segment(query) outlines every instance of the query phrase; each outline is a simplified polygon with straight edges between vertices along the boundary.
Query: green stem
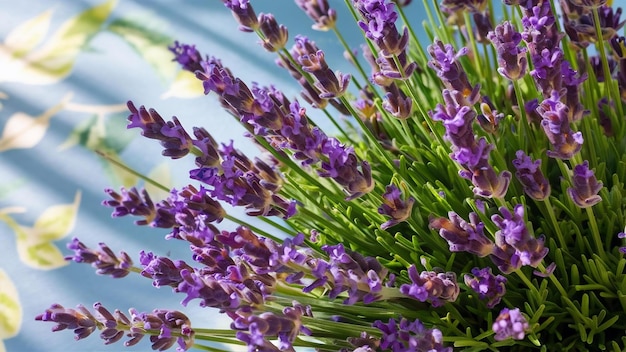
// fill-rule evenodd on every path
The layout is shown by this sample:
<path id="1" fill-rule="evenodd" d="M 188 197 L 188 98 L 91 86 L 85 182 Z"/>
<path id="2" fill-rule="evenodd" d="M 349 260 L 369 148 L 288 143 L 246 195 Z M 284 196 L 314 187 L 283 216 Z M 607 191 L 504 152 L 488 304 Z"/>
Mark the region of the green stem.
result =
<path id="1" fill-rule="evenodd" d="M 558 222 L 555 215 L 553 207 L 550 200 L 549 196 L 544 200 L 544 204 L 548 213 L 550 219 L 557 235 L 557 239 L 559 243 L 560 248 L 564 250 L 568 249 L 567 248 L 567 243 L 565 240 Z"/>
<path id="2" fill-rule="evenodd" d="M 611 75 L 603 39 L 600 19 L 598 9 L 598 7 L 593 6 L 592 11 L 594 18 L 595 27 L 597 40 L 596 47 L 600 55 L 602 64 L 603 72 L 605 78 L 604 83 L 607 97 L 612 96 L 617 110 L 617 116 L 623 117 L 624 113 L 622 107 L 620 94 L 618 89 L 615 89 L 614 80 L 610 79 Z M 624 126 L 623 122 L 619 119 L 620 124 L 619 129 L 621 132 L 621 126 Z"/>
<path id="3" fill-rule="evenodd" d="M 600 235 L 598 227 L 592 207 L 585 208 L 587 213 L 590 225 L 592 232 L 593 241 L 595 244 L 599 253 L 599 255 L 603 260 L 608 261 L 607 258 L 603 243 L 602 244 L 602 239 Z"/>
<path id="4" fill-rule="evenodd" d="M 109 162 L 122 169 L 130 173 L 164 191 L 170 193 L 171 189 L 151 178 L 139 172 L 128 166 L 122 162 L 113 158 L 107 154 L 99 150 L 95 150 L 95 152 Z"/>

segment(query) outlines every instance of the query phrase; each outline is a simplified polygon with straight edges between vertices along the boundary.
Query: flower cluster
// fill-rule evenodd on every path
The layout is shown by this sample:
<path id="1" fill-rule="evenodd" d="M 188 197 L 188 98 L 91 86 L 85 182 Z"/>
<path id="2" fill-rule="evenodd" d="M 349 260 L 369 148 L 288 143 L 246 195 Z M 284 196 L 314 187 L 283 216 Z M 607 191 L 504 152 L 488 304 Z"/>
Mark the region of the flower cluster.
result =
<path id="1" fill-rule="evenodd" d="M 138 274 L 157 287 L 169 286 L 185 309 L 213 309 L 231 319 L 231 330 L 209 331 L 193 328 L 181 312 L 157 310 L 150 314 L 110 312 L 96 304 L 97 317 L 81 306 L 71 310 L 55 304 L 36 319 L 57 323 L 53 330 L 73 329 L 80 339 L 99 329 L 107 344 L 128 336 L 128 346 L 149 334 L 154 348 L 209 349 L 202 341 L 243 344 L 251 351 L 294 351 L 301 346 L 323 351 L 358 351 L 547 350 L 624 350 L 626 266 L 625 222 L 626 136 L 626 39 L 619 35 L 621 9 L 614 9 L 602 1 L 504 1 L 503 15 L 490 12 L 495 5 L 485 1 L 444 0 L 426 25 L 434 40 L 424 49 L 404 8 L 412 1 L 358 0 L 347 2 L 353 19 L 345 19 L 325 0 L 295 2 L 313 22 L 313 29 L 337 35 L 356 71 L 349 74 L 331 70 L 326 52 L 305 34 L 292 36 L 273 14 L 256 14 L 249 0 L 223 0 L 242 31 L 257 34 L 261 46 L 299 84 L 302 101 L 287 97 L 276 86 L 244 82 L 218 59 L 201 53 L 192 45 L 176 42 L 169 48 L 182 69 L 193 73 L 206 94 L 215 96 L 263 152 L 252 158 L 235 149 L 233 141 L 218 143 L 203 126 L 187 130 L 176 116 L 168 122 L 155 111 L 129 102 L 129 128 L 139 128 L 143 136 L 159 141 L 170 159 L 194 158 L 187 185 L 167 190 L 170 197 L 155 203 L 146 191 L 136 189 L 106 190 L 113 217 L 135 216 L 136 224 L 168 229 L 167 239 L 183 240 L 189 247 L 189 259 L 158 255 L 147 249 L 139 253 L 136 267 L 128 253 L 115 254 L 105 243 L 93 250 L 75 238 L 67 247 L 75 252 L 66 259 L 93 265 L 98 273 L 122 279 Z M 352 20 L 363 33 L 362 58 L 342 38 L 340 27 Z M 338 127 L 335 135 L 321 130 L 306 109 L 320 110 Z M 269 225 L 261 227 L 229 213 L 225 204 L 245 209 L 246 214 Z M 218 228 L 225 218 L 236 224 L 235 230 Z"/>

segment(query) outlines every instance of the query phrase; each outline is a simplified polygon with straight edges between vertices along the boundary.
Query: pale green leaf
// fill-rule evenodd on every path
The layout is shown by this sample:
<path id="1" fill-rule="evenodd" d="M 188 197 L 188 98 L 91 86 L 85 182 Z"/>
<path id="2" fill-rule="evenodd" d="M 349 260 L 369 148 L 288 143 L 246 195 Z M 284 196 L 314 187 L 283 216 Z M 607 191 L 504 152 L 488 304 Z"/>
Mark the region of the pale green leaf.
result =
<path id="1" fill-rule="evenodd" d="M 15 336 L 19 332 L 22 322 L 22 318 L 23 314 L 17 290 L 9 277 L 4 270 L 0 269 L 0 345 L 2 340 Z M 1 351 L 4 346 L 2 345 Z"/>
<path id="2" fill-rule="evenodd" d="M 118 0 L 110 0 L 102 4 L 91 8 L 68 20 L 46 41 L 41 48 L 30 51 L 21 57 L 16 57 L 5 45 L 0 50 L 0 82 L 5 81 L 19 82 L 27 84 L 50 84 L 55 83 L 67 76 L 71 72 L 77 56 L 91 38 L 101 30 L 103 24 L 116 4 Z"/>
<path id="3" fill-rule="evenodd" d="M 162 79 L 167 80 L 171 79 L 174 75 L 178 65 L 172 61 L 173 55 L 168 48 L 174 40 L 159 31 L 165 26 L 160 23 L 154 23 L 154 16 L 135 16 L 131 18 L 123 18 L 113 21 L 108 28 L 111 32 L 118 35 L 122 38 L 148 63 L 153 67 Z"/>
<path id="4" fill-rule="evenodd" d="M 166 187 L 171 188 L 172 186 L 172 177 L 171 170 L 168 163 L 164 162 L 156 166 L 147 176 L 151 179 Z M 165 199 L 170 195 L 169 191 L 166 191 L 161 188 L 156 186 L 149 182 L 145 182 L 145 188 L 150 195 L 153 201 L 157 201 Z"/>
<path id="5" fill-rule="evenodd" d="M 81 197 L 81 192 L 77 191 L 75 195 L 74 202 L 70 204 L 58 205 L 52 206 L 43 211 L 43 212 L 35 222 L 34 227 L 36 233 L 40 240 L 47 242 L 59 239 L 65 237 L 73 230 L 76 220 Z"/>
<path id="6" fill-rule="evenodd" d="M 129 144 L 136 135 L 126 128 L 127 121 L 125 115 L 119 114 L 110 115 L 98 114 L 84 121 L 77 126 L 63 143 L 59 147 L 60 150 L 68 149 L 76 145 L 80 145 L 88 149 L 96 151 L 103 151 L 119 153 Z"/>
<path id="7" fill-rule="evenodd" d="M 43 138 L 49 126 L 49 121 L 57 112 L 61 110 L 71 97 L 71 95 L 66 95 L 60 103 L 49 109 L 42 114 L 36 117 L 31 116 L 22 112 L 14 113 L 8 120 L 4 127 L 2 135 L 0 137 L 0 152 L 12 149 L 16 149 L 31 148 L 37 145 Z"/>
<path id="8" fill-rule="evenodd" d="M 67 150 L 76 145 L 86 146 L 89 136 L 91 128 L 95 125 L 98 116 L 92 116 L 91 118 L 84 120 L 77 125 L 72 131 L 68 137 L 58 148 L 59 151 Z"/>
<path id="9" fill-rule="evenodd" d="M 50 270 L 59 268 L 68 264 L 60 250 L 52 243 L 43 243 L 33 244 L 26 239 L 17 238 L 17 249 L 20 260 L 25 264 L 34 268 L 44 270 Z"/>
<path id="10" fill-rule="evenodd" d="M 24 56 L 28 52 L 34 49 L 44 38 L 48 31 L 50 23 L 52 12 L 51 10 L 47 10 L 39 15 L 19 25 L 15 28 L 7 35 L 4 43 L 7 49 L 17 58 Z"/>
<path id="11" fill-rule="evenodd" d="M 190 72 L 185 70 L 181 70 L 176 77 L 166 92 L 162 94 L 161 98 L 165 99 L 170 97 L 187 98 L 192 98 L 204 95 L 204 89 L 201 81 L 196 78 L 194 74 Z"/>

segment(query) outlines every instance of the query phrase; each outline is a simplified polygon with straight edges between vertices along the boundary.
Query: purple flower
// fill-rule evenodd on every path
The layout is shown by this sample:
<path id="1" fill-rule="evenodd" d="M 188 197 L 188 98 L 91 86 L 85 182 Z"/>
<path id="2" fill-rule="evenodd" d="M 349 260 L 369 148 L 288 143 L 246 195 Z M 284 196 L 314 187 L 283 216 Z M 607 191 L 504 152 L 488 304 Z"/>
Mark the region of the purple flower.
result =
<path id="1" fill-rule="evenodd" d="M 434 308 L 441 306 L 447 302 L 455 302 L 460 291 L 456 278 L 456 274 L 452 272 L 445 273 L 432 271 L 425 271 L 418 273 L 415 265 L 411 265 L 408 270 L 408 274 L 412 284 L 403 284 L 400 288 L 400 292 L 405 295 L 421 302 L 430 301 Z"/>
<path id="2" fill-rule="evenodd" d="M 78 263 L 87 263 L 92 265 L 92 267 L 97 268 L 96 273 L 100 275 L 110 275 L 114 278 L 121 278 L 126 276 L 132 271 L 133 262 L 126 252 L 121 251 L 119 257 L 104 243 L 99 243 L 100 249 L 96 250 L 89 248 L 77 238 L 73 238 L 73 240 L 67 244 L 67 248 L 74 251 L 74 255 L 65 257 L 66 260 L 72 260 Z"/>
<path id="3" fill-rule="evenodd" d="M 322 152 L 328 159 L 321 164 L 322 171 L 319 171 L 319 175 L 323 177 L 330 177 L 338 183 L 343 186 L 345 191 L 348 195 L 347 200 L 355 199 L 370 192 L 376 186 L 372 177 L 370 164 L 365 161 L 359 162 L 353 148 L 344 146 L 340 141 L 334 138 L 328 138 L 325 142 L 322 148 Z"/>
<path id="4" fill-rule="evenodd" d="M 112 217 L 120 217 L 128 215 L 128 214 L 136 216 L 143 217 L 144 219 L 135 221 L 135 224 L 140 225 L 146 225 L 152 222 L 152 221 L 156 215 L 156 208 L 149 195 L 145 189 L 140 192 L 134 187 L 129 190 L 122 188 L 119 194 L 111 189 L 105 189 L 105 192 L 113 199 L 106 200 L 102 202 L 103 205 L 115 208 Z"/>
<path id="5" fill-rule="evenodd" d="M 452 347 L 443 347 L 443 336 L 440 330 L 436 329 L 427 329 L 418 319 L 412 322 L 407 319 L 403 318 L 397 323 L 395 319 L 390 318 L 388 323 L 386 324 L 379 320 L 375 321 L 372 326 L 378 329 L 383 333 L 380 342 L 380 348 L 386 350 L 390 350 L 394 352 L 417 352 L 421 351 L 444 352 L 452 352 Z"/>
<path id="6" fill-rule="evenodd" d="M 240 25 L 239 28 L 241 31 L 248 32 L 252 32 L 258 29 L 259 25 L 257 17 L 251 5 L 248 0 L 223 0 L 225 6 L 230 9 L 234 17 Z"/>
<path id="7" fill-rule="evenodd" d="M 387 277 L 388 270 L 381 265 L 374 257 L 365 257 L 356 252 L 346 251 L 342 243 L 334 246 L 325 245 L 321 248 L 330 256 L 328 261 L 317 258 L 310 260 L 311 273 L 314 277 L 315 281 L 303 289 L 304 292 L 309 292 L 315 288 L 328 285 L 332 288 L 328 293 L 329 298 L 334 299 L 344 292 L 348 293 L 348 298 L 344 299 L 344 304 L 352 305 L 360 301 L 366 304 L 378 300 L 382 297 L 382 287 L 383 282 Z"/>
<path id="8" fill-rule="evenodd" d="M 381 225 L 381 229 L 384 230 L 406 220 L 410 217 L 413 204 L 415 203 L 415 199 L 412 196 L 405 200 L 401 199 L 401 193 L 397 186 L 393 185 L 386 186 L 386 191 L 383 195 L 383 204 L 378 209 L 378 213 L 391 217 L 391 219 Z"/>
<path id="9" fill-rule="evenodd" d="M 526 49 L 519 46 L 522 39 L 521 33 L 517 32 L 511 23 L 507 21 L 495 27 L 495 30 L 487 35 L 488 39 L 492 42 L 496 49 L 498 57 L 498 62 L 499 66 L 498 71 L 501 75 L 513 81 L 517 80 L 525 75 L 527 66 L 527 60 L 525 55 Z"/>
<path id="10" fill-rule="evenodd" d="M 482 269 L 474 268 L 471 271 L 472 275 L 465 275 L 464 278 L 465 284 L 478 294 L 481 300 L 487 300 L 486 304 L 488 308 L 492 308 L 500 302 L 506 291 L 505 285 L 508 279 L 501 275 L 493 275 L 491 269 L 487 267 Z"/>
<path id="11" fill-rule="evenodd" d="M 537 109 L 542 118 L 541 125 L 552 146 L 552 150 L 547 151 L 547 155 L 554 158 L 569 159 L 579 152 L 582 147 L 583 139 L 582 133 L 572 131 L 569 118 L 569 108 L 560 101 L 559 92 L 553 91 L 550 98 L 543 101 Z"/>
<path id="12" fill-rule="evenodd" d="M 406 119 L 410 117 L 412 112 L 413 102 L 412 98 L 406 96 L 406 94 L 394 83 L 392 83 L 384 89 L 388 92 L 385 95 L 385 99 L 383 102 L 383 108 L 387 111 L 393 116 L 400 119 Z"/>
<path id="13" fill-rule="evenodd" d="M 494 322 L 492 328 L 495 334 L 495 340 L 500 341 L 510 338 L 517 340 L 523 340 L 527 331 L 529 330 L 529 324 L 518 308 L 510 310 L 508 308 L 504 308 Z"/>
<path id="14" fill-rule="evenodd" d="M 102 331 L 100 337 L 107 345 L 117 342 L 126 334 L 130 339 L 123 344 L 127 346 L 132 346 L 138 343 L 146 334 L 150 335 L 153 350 L 163 351 L 178 343 L 177 351 L 186 351 L 193 345 L 195 332 L 191 327 L 189 319 L 182 312 L 167 310 L 155 310 L 151 313 L 139 313 L 133 309 L 129 309 L 132 319 L 128 318 L 125 314 L 118 310 L 111 314 L 101 303 L 95 303 L 93 307 L 97 313 L 95 317 L 86 307 L 79 305 L 76 309 L 66 308 L 58 304 L 54 304 L 43 313 L 34 318 L 39 321 L 48 321 L 57 323 L 51 331 L 60 331 L 66 329 L 73 329 L 77 340 L 87 337 L 97 329 Z"/>
<path id="15" fill-rule="evenodd" d="M 201 55 L 195 47 L 195 45 L 182 44 L 177 41 L 175 41 L 173 45 L 168 49 L 175 55 L 174 61 L 176 61 L 180 64 L 182 68 L 193 73 L 200 70 L 201 71 L 203 70 L 201 64 L 202 59 Z"/>
<path id="16" fill-rule="evenodd" d="M 492 253 L 494 246 L 493 242 L 484 235 L 484 224 L 480 222 L 478 216 L 473 212 L 469 214 L 470 221 L 469 223 L 464 220 L 457 214 L 452 211 L 448 213 L 449 219 L 445 218 L 434 218 L 430 220 L 430 227 L 439 231 L 440 236 L 447 241 L 451 252 L 458 252 L 465 251 L 476 255 L 480 257 L 484 257 Z"/>
<path id="17" fill-rule="evenodd" d="M 181 269 L 194 270 L 182 260 L 173 261 L 167 257 L 159 257 L 150 252 L 140 251 L 140 262 L 144 268 L 141 273 L 142 276 L 153 279 L 153 287 L 171 286 L 176 288 L 183 280 L 180 274 Z"/>
<path id="18" fill-rule="evenodd" d="M 309 0 L 295 0 L 296 4 L 316 23 L 311 28 L 322 31 L 327 31 L 335 27 L 337 15 L 336 11 L 328 6 L 328 0 L 317 0 L 313 1 Z"/>
<path id="19" fill-rule="evenodd" d="M 314 43 L 304 36 L 298 35 L 295 39 L 296 42 L 295 47 L 299 55 L 295 59 L 301 66 L 303 71 L 310 73 L 317 79 L 314 85 L 320 92 L 319 97 L 323 99 L 327 99 L 340 97 L 346 92 L 350 79 L 350 75 L 346 75 L 339 73 L 335 74 L 328 66 L 325 60 L 324 52 L 316 47 Z"/>
<path id="20" fill-rule="evenodd" d="M 533 267 L 537 267 L 548 253 L 548 249 L 544 245 L 544 237 L 534 238 L 529 231 L 524 220 L 524 206 L 521 204 L 517 204 L 511 213 L 506 207 L 500 207 L 499 210 L 502 216 L 496 214 L 492 216 L 492 221 L 497 225 L 500 230 L 495 233 L 496 247 L 491 257 L 503 272 L 508 273 L 519 268 L 521 265 L 529 265 Z"/>
<path id="21" fill-rule="evenodd" d="M 408 30 L 405 26 L 402 36 L 398 31 L 395 22 L 399 16 L 394 9 L 394 3 L 383 0 L 357 0 L 354 5 L 360 14 L 363 20 L 359 21 L 359 25 L 369 39 L 373 41 L 381 51 L 381 56 L 390 57 L 404 53 L 409 39 Z"/>
<path id="22" fill-rule="evenodd" d="M 138 110 L 130 100 L 127 105 L 131 113 L 128 118 L 129 123 L 126 128 L 131 128 L 138 127 L 142 129 L 142 136 L 153 139 L 159 140 L 164 149 L 162 153 L 164 156 L 168 156 L 175 160 L 188 154 L 193 145 L 191 138 L 184 129 L 176 117 L 172 117 L 172 121 L 166 121 L 153 109 L 148 110 L 142 105 Z"/>
<path id="23" fill-rule="evenodd" d="M 598 181 L 595 176 L 593 171 L 589 169 L 588 161 L 584 161 L 583 164 L 576 165 L 573 170 L 572 181 L 572 187 L 568 188 L 567 191 L 570 197 L 577 206 L 581 208 L 585 208 L 590 207 L 598 203 L 603 199 L 597 193 L 603 188 L 603 183 Z"/>
<path id="24" fill-rule="evenodd" d="M 622 232 L 618 233 L 617 237 L 621 239 L 625 239 L 626 238 L 626 234 L 625 232 Z M 626 246 L 621 246 L 620 248 L 619 246 L 619 250 L 622 254 L 626 254 Z"/>
<path id="25" fill-rule="evenodd" d="M 551 189 L 549 182 L 544 176 L 540 168 L 541 160 L 536 160 L 534 161 L 521 150 L 516 152 L 516 158 L 512 162 L 517 171 L 515 172 L 518 179 L 523 186 L 525 193 L 532 198 L 539 201 L 544 200 L 550 195 Z"/>
<path id="26" fill-rule="evenodd" d="M 301 318 L 303 315 L 310 316 L 310 307 L 305 307 L 294 301 L 294 306 L 284 308 L 282 314 L 267 312 L 256 315 L 247 314 L 236 317 L 230 327 L 235 330 L 240 330 L 237 334 L 237 338 L 245 342 L 248 346 L 248 351 L 252 352 L 257 351 L 293 351 L 293 343 L 299 334 L 310 335 L 311 331 L 302 324 Z M 271 343 L 270 340 L 278 339 L 278 347 Z"/>
<path id="27" fill-rule="evenodd" d="M 479 85 L 471 86 L 471 85 L 463 68 L 458 61 L 459 57 L 468 54 L 468 49 L 464 47 L 457 52 L 451 44 L 445 44 L 441 41 L 436 39 L 433 44 L 428 47 L 428 51 L 432 58 L 428 64 L 437 74 L 446 88 L 452 91 L 458 91 L 462 96 L 464 101 L 463 106 L 471 106 L 480 100 Z"/>
<path id="28" fill-rule="evenodd" d="M 272 14 L 259 14 L 259 28 L 263 35 L 263 38 L 261 44 L 268 52 L 275 52 L 284 48 L 286 43 L 288 40 L 288 29 L 283 25 L 279 25 Z"/>

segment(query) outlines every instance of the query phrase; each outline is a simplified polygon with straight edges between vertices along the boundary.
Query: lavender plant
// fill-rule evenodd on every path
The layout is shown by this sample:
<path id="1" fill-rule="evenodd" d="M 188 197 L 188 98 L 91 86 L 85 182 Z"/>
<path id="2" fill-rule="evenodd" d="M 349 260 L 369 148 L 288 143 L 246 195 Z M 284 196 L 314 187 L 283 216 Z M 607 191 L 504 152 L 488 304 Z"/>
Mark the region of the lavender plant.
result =
<path id="1" fill-rule="evenodd" d="M 138 128 L 143 136 L 160 141 L 164 155 L 173 159 L 196 157 L 189 184 L 170 190 L 170 198 L 154 203 L 146 191 L 136 189 L 108 190 L 104 205 L 114 208 L 113 216 L 136 216 L 137 224 L 169 229 L 168 239 L 189 242 L 190 257 L 181 259 L 158 256 L 146 249 L 133 260 L 126 252 L 118 255 L 105 244 L 94 250 L 75 238 L 67 247 L 75 252 L 67 260 L 94 265 L 98 273 L 120 278 L 139 273 L 157 287 L 170 286 L 184 308 L 178 311 L 111 313 L 96 302 L 93 315 L 84 305 L 72 310 L 55 304 L 35 319 L 57 323 L 53 330 L 73 329 L 78 340 L 98 330 L 107 345 L 128 336 L 125 345 L 132 345 L 148 334 L 153 349 L 164 350 L 176 344 L 178 349 L 221 350 L 204 344 L 209 341 L 247 346 L 248 351 L 293 351 L 302 347 L 323 351 L 528 351 L 621 351 L 626 349 L 626 249 L 624 245 L 626 158 L 626 39 L 618 34 L 625 23 L 607 1 L 505 1 L 501 11 L 497 2 L 452 0 L 433 6 L 423 3 L 429 19 L 425 27 L 433 43 L 420 43 L 415 36 L 416 26 L 403 13 L 411 1 L 345 0 L 354 18 L 340 19 L 327 1 L 295 1 L 312 20 L 314 29 L 332 32 L 344 43 L 337 22 L 355 22 L 365 34 L 360 57 L 346 44 L 346 51 L 356 70 L 351 74 L 334 71 L 325 60 L 325 52 L 304 35 L 293 36 L 291 49 L 288 31 L 272 14 L 257 15 L 248 0 L 223 0 L 242 30 L 259 36 L 262 47 L 277 56 L 276 62 L 301 84 L 303 102 L 285 96 L 276 86 L 246 83 L 218 59 L 201 53 L 194 45 L 175 42 L 170 49 L 181 68 L 193 72 L 209 96 L 215 96 L 263 150 L 263 156 L 252 158 L 238 151 L 232 143 L 219 144 L 204 127 L 184 128 L 184 119 L 165 120 L 154 110 L 129 102 L 129 128 Z M 231 330 L 209 330 L 194 326 L 182 310 L 214 308 L 232 319 Z M 319 129 L 306 114 L 310 109 L 321 109 L 337 124 L 336 136 Z M 269 232 L 231 215 L 221 206 L 226 202 L 273 226 Z M 223 218 L 240 224 L 236 229 L 219 229 Z"/>

